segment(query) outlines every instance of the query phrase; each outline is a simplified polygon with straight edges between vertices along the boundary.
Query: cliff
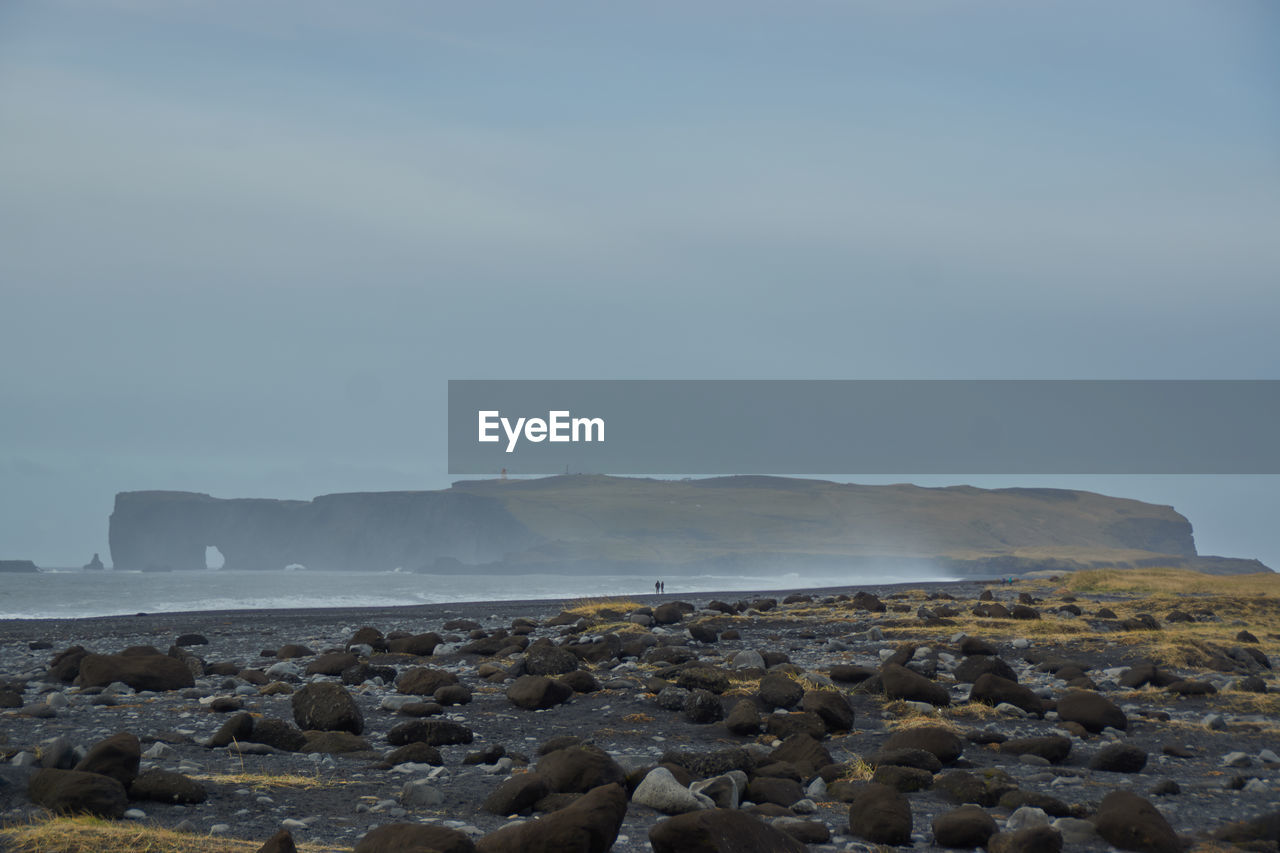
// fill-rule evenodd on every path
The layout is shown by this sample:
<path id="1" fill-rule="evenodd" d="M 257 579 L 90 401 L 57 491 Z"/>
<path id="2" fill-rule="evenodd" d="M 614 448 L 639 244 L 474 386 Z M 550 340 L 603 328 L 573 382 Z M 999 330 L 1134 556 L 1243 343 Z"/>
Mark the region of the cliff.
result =
<path id="1" fill-rule="evenodd" d="M 338 494 L 308 500 L 224 499 L 184 492 L 130 492 L 118 494 L 109 529 L 113 564 L 121 569 L 204 568 L 206 546 L 217 546 L 228 569 L 278 569 L 296 562 L 312 569 L 475 571 L 577 571 L 750 572 L 923 563 L 958 574 L 1007 573 L 1100 566 L 1176 565 L 1220 572 L 1267 570 L 1254 561 L 1198 557 L 1189 521 L 1170 507 L 1079 491 L 1040 489 L 925 488 L 909 485 L 873 486 L 770 477 L 729 477 L 677 481 L 576 475 L 519 481 L 464 481 L 442 491 Z"/>
<path id="2" fill-rule="evenodd" d="M 32 560 L 0 560 L 0 572 L 9 573 L 35 573 L 40 570 Z"/>

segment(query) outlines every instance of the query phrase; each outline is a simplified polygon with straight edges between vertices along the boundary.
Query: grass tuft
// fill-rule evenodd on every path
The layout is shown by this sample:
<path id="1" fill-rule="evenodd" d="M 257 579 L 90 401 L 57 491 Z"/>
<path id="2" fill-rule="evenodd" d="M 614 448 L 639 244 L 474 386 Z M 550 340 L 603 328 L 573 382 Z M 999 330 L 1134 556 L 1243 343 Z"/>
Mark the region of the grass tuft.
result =
<path id="1" fill-rule="evenodd" d="M 147 824 L 128 821 L 112 821 L 88 816 L 60 817 L 51 816 L 28 823 L 10 825 L 0 828 L 0 848 L 15 853 L 140 853 L 256 853 L 263 842 L 191 833 L 183 833 Z M 312 843 L 298 843 L 297 848 L 304 853 L 334 853 L 346 849 Z"/>

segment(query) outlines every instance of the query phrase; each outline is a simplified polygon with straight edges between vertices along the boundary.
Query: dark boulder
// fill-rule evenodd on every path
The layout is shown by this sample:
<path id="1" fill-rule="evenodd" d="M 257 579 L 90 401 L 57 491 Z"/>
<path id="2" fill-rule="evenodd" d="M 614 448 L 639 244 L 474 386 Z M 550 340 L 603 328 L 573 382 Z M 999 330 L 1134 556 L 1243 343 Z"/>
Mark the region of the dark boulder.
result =
<path id="1" fill-rule="evenodd" d="M 86 813 L 100 817 L 115 819 L 121 818 L 127 806 L 126 788 L 116 779 L 101 774 L 70 770 L 62 770 L 45 768 L 38 771 L 30 777 L 27 794 L 34 803 L 59 814 L 71 814 Z"/>
<path id="2" fill-rule="evenodd" d="M 1099 694 L 1091 691 L 1070 690 L 1063 694 L 1057 701 L 1057 711 L 1062 721 L 1078 723 L 1091 733 L 1098 733 L 1108 727 L 1123 730 L 1127 729 L 1127 718 L 1121 709 L 1112 702 Z"/>
<path id="3" fill-rule="evenodd" d="M 1054 764 L 1062 762 L 1070 754 L 1072 743 L 1070 738 L 1058 735 L 1047 735 L 1012 739 L 1004 742 L 1000 746 L 1001 753 L 1013 755 L 1022 755 L 1029 754 L 1043 758 Z"/>
<path id="4" fill-rule="evenodd" d="M 423 657 L 432 655 L 435 648 L 444 641 L 438 633 L 429 632 L 405 637 L 392 639 L 387 642 L 387 651 L 396 654 L 406 654 Z"/>
<path id="5" fill-rule="evenodd" d="M 307 665 L 305 672 L 309 675 L 315 675 L 338 676 L 345 670 L 359 663 L 359 660 L 355 654 L 344 652 L 333 652 L 321 655 Z"/>
<path id="6" fill-rule="evenodd" d="M 538 761 L 536 769 L 554 793 L 584 793 L 598 787 L 615 783 L 625 785 L 626 773 L 606 752 L 592 745 L 578 745 L 554 751 L 545 755 Z"/>
<path id="7" fill-rule="evenodd" d="M 851 834 L 876 844 L 902 845 L 910 843 L 912 818 L 909 801 L 902 793 L 885 785 L 874 783 L 869 783 L 857 791 L 848 811 L 849 830 Z"/>
<path id="8" fill-rule="evenodd" d="M 515 775 L 506 780 L 490 793 L 481 806 L 483 811 L 502 816 L 529 812 L 537 802 L 552 792 L 545 781 L 537 772 L 527 772 Z"/>
<path id="9" fill-rule="evenodd" d="M 398 724 L 387 733 L 387 741 L 393 746 L 402 746 L 410 743 L 419 742 L 434 746 L 472 743 L 474 736 L 472 731 L 467 727 L 451 720 L 417 719 Z"/>
<path id="10" fill-rule="evenodd" d="M 959 758 L 963 750 L 963 742 L 956 733 L 945 727 L 933 725 L 921 725 L 901 729 L 890 736 L 881 747 L 882 751 L 901 749 L 923 749 L 935 755 L 943 765 L 951 764 Z"/>
<path id="11" fill-rule="evenodd" d="M 176 804 L 194 804 L 204 802 L 207 798 L 207 791 L 201 783 L 183 774 L 161 769 L 150 769 L 137 776 L 128 790 L 129 799 Z"/>
<path id="12" fill-rule="evenodd" d="M 515 680 L 506 691 L 507 698 L 519 707 L 531 710 L 540 710 L 553 707 L 566 701 L 573 696 L 574 690 L 570 685 L 560 680 L 534 675 L 525 675 Z"/>
<path id="13" fill-rule="evenodd" d="M 1132 744 L 1120 743 L 1112 743 L 1105 746 L 1091 758 L 1088 765 L 1090 770 L 1125 773 L 1138 773 L 1145 767 L 1148 757 L 1146 751 Z"/>
<path id="14" fill-rule="evenodd" d="M 684 718 L 690 722 L 697 724 L 708 724 L 720 721 L 724 718 L 724 711 L 720 698 L 713 692 L 701 689 L 696 689 L 689 692 L 684 701 L 682 710 Z"/>
<path id="15" fill-rule="evenodd" d="M 1115 790 L 1105 796 L 1092 819 L 1099 835 L 1105 840 L 1120 849 L 1145 853 L 1179 853 L 1181 848 L 1176 835 L 1162 814 L 1147 800 L 1129 791 Z"/>
<path id="16" fill-rule="evenodd" d="M 788 834 L 745 812 L 720 808 L 686 813 L 655 824 L 649 832 L 649 840 L 654 853 L 806 853 L 806 846 Z"/>
<path id="17" fill-rule="evenodd" d="M 381 826 L 369 831 L 356 843 L 353 853 L 474 853 L 476 846 L 465 833 L 451 828 L 413 823 L 396 823 Z"/>
<path id="18" fill-rule="evenodd" d="M 936 844 L 942 847 L 968 849 L 985 847 L 989 838 L 996 833 L 998 828 L 993 818 L 979 806 L 965 805 L 936 817 L 931 824 Z"/>
<path id="19" fill-rule="evenodd" d="M 852 730 L 854 720 L 854 711 L 845 695 L 836 690 L 806 690 L 800 705 L 803 710 L 817 714 L 822 720 L 828 732 L 840 732 Z"/>
<path id="20" fill-rule="evenodd" d="M 177 659 L 156 652 L 156 654 L 85 655 L 80 661 L 77 682 L 83 687 L 106 686 L 114 682 L 121 682 L 138 691 L 170 691 L 194 686 L 193 674 L 186 664 Z"/>
<path id="21" fill-rule="evenodd" d="M 1044 712 L 1043 702 L 1033 691 L 1021 684 L 988 672 L 978 677 L 970 692 L 969 701 L 995 706 L 1005 702 L 1036 716 L 1042 716 Z"/>
<path id="22" fill-rule="evenodd" d="M 475 847 L 478 853 L 605 853 L 612 848 L 627 812 L 628 802 L 625 788 L 620 784 L 609 784 L 593 788 L 571 804 L 538 819 L 506 826 L 481 838 Z"/>
<path id="23" fill-rule="evenodd" d="M 425 667 L 413 667 L 404 671 L 396 678 L 395 683 L 396 688 L 399 693 L 409 695 L 433 696 L 437 689 L 444 685 L 457 684 L 459 680 L 454 673 L 444 670 Z"/>
<path id="24" fill-rule="evenodd" d="M 564 674 L 579 669 L 579 658 L 569 650 L 541 641 L 530 646 L 527 650 L 524 657 L 525 672 L 531 675 L 548 676 Z"/>
<path id="25" fill-rule="evenodd" d="M 96 773 L 114 778 L 127 788 L 137 776 L 141 757 L 140 743 L 137 737 L 131 733 L 125 732 L 113 735 L 98 742 L 91 747 L 83 759 L 73 769 L 77 771 Z"/>
<path id="26" fill-rule="evenodd" d="M 946 706 L 950 704 L 950 695 L 946 688 L 911 670 L 897 664 L 889 664 L 881 669 L 881 677 L 886 696 L 890 698 L 924 702 L 937 706 Z"/>
<path id="27" fill-rule="evenodd" d="M 363 714 L 350 693 L 342 685 L 331 683 L 309 683 L 291 696 L 291 703 L 295 722 L 302 730 L 335 731 L 345 731 L 359 736 L 364 730 Z"/>
<path id="28" fill-rule="evenodd" d="M 761 680 L 758 695 L 766 710 L 772 710 L 777 708 L 790 709 L 796 706 L 803 699 L 804 689 L 795 679 L 777 673 L 765 675 Z"/>

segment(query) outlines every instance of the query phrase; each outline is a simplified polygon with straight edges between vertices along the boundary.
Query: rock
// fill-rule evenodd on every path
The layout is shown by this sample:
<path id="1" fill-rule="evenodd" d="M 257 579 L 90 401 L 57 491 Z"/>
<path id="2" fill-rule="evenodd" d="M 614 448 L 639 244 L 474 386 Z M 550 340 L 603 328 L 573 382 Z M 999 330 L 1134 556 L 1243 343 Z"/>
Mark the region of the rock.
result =
<path id="1" fill-rule="evenodd" d="M 1169 683 L 1166 688 L 1171 693 L 1186 696 L 1196 696 L 1217 694 L 1217 690 L 1214 685 L 1205 681 L 1180 679 Z"/>
<path id="2" fill-rule="evenodd" d="M 890 663 L 882 668 L 881 677 L 886 695 L 891 699 L 925 702 L 937 706 L 946 706 L 950 704 L 950 695 L 946 688 L 898 664 Z"/>
<path id="3" fill-rule="evenodd" d="M 717 722 L 724 717 L 723 707 L 719 697 L 710 691 L 701 689 L 696 689 L 689 692 L 684 702 L 682 710 L 685 719 L 696 724 L 707 724 Z"/>
<path id="4" fill-rule="evenodd" d="M 933 774 L 924 769 L 888 764 L 877 766 L 870 781 L 886 785 L 904 793 L 909 793 L 929 788 L 933 779 Z"/>
<path id="5" fill-rule="evenodd" d="M 655 622 L 660 625 L 674 624 L 679 622 L 684 618 L 685 610 L 676 602 L 669 602 L 658 606 L 653 611 L 652 616 Z"/>
<path id="6" fill-rule="evenodd" d="M 804 688 L 794 679 L 776 673 L 766 675 L 761 679 L 758 694 L 761 701 L 767 710 L 772 710 L 777 708 L 790 709 L 798 705 L 804 696 Z"/>
<path id="7" fill-rule="evenodd" d="M 394 746 L 401 746 L 415 742 L 425 743 L 432 746 L 459 744 L 470 744 L 473 740 L 474 736 L 471 730 L 462 724 L 449 720 L 419 719 L 404 722 L 393 727 L 387 734 L 388 743 Z"/>
<path id="8" fill-rule="evenodd" d="M 1255 843 L 1263 843 L 1280 844 L 1280 811 L 1273 811 L 1249 820 L 1235 822 L 1222 826 L 1212 833 L 1213 839 L 1240 845 Z M 1257 849 L 1263 849 L 1260 845 Z"/>
<path id="9" fill-rule="evenodd" d="M 214 734 L 204 744 L 211 748 L 218 748 L 227 746 L 237 741 L 245 741 L 251 739 L 254 726 L 254 718 L 247 712 L 239 712 L 228 717 Z"/>
<path id="10" fill-rule="evenodd" d="M 429 764 L 435 766 L 441 766 L 444 762 L 440 751 L 435 747 L 419 741 L 414 741 L 391 751 L 384 757 L 383 762 L 386 766 L 391 767 L 406 763 Z"/>
<path id="11" fill-rule="evenodd" d="M 1088 765 L 1091 770 L 1125 773 L 1138 773 L 1145 767 L 1147 760 L 1147 752 L 1133 745 L 1124 743 L 1113 743 L 1105 746 L 1094 755 Z"/>
<path id="12" fill-rule="evenodd" d="M 114 778 L 100 774 L 73 770 L 63 770 L 44 768 L 32 775 L 28 785 L 28 795 L 33 802 L 56 813 L 67 814 L 87 813 L 97 816 L 112 819 L 121 819 L 127 807 L 127 796 L 125 787 Z"/>
<path id="13" fill-rule="evenodd" d="M 761 718 L 754 702 L 748 699 L 743 699 L 736 703 L 725 721 L 726 728 L 733 734 L 743 736 L 753 736 L 759 732 L 761 725 Z"/>
<path id="14" fill-rule="evenodd" d="M 777 737 L 783 739 L 796 734 L 806 734 L 817 740 L 826 734 L 826 727 L 821 717 L 814 713 L 805 711 L 769 714 L 766 718 L 766 730 Z"/>
<path id="15" fill-rule="evenodd" d="M 833 690 L 805 690 L 801 705 L 803 710 L 817 714 L 822 720 L 828 732 L 844 732 L 852 729 L 854 720 L 854 711 L 844 694 Z"/>
<path id="16" fill-rule="evenodd" d="M 454 673 L 444 670 L 426 667 L 411 667 L 400 674 L 395 681 L 396 690 L 400 693 L 410 695 L 433 696 L 440 687 L 458 683 L 458 678 Z"/>
<path id="17" fill-rule="evenodd" d="M 558 680 L 570 686 L 575 693 L 583 694 L 596 692 L 601 689 L 601 684 L 591 673 L 585 670 L 580 669 L 561 675 Z"/>
<path id="18" fill-rule="evenodd" d="M 851 834 L 876 844 L 900 845 L 909 844 L 912 826 L 910 803 L 903 794 L 885 785 L 874 783 L 869 783 L 857 791 L 849 809 L 849 829 Z"/>
<path id="19" fill-rule="evenodd" d="M 889 737 L 882 746 L 881 751 L 887 751 L 901 749 L 923 749 L 935 755 L 943 765 L 951 764 L 959 758 L 963 750 L 963 744 L 959 736 L 949 729 L 941 726 L 923 725 L 900 729 Z"/>
<path id="20" fill-rule="evenodd" d="M 407 637 L 401 637 L 387 641 L 388 651 L 395 654 L 406 654 L 423 657 L 432 655 L 435 648 L 444 641 L 438 633 L 428 632 Z"/>
<path id="21" fill-rule="evenodd" d="M 107 655 L 87 654 L 79 662 L 79 673 L 76 680 L 82 687 L 107 686 L 115 682 L 121 682 L 138 691 L 170 691 L 194 686 L 194 678 L 191 671 L 181 660 L 157 653 L 138 655 Z"/>
<path id="22" fill-rule="evenodd" d="M 525 672 L 531 675 L 540 676 L 547 676 L 564 674 L 579 669 L 579 658 L 568 650 L 541 641 L 530 646 L 524 656 Z"/>
<path id="23" fill-rule="evenodd" d="M 345 731 L 359 736 L 364 730 L 363 715 L 350 693 L 340 685 L 332 683 L 310 683 L 292 695 L 291 702 L 295 722 L 302 730 L 335 731 Z"/>
<path id="24" fill-rule="evenodd" d="M 594 788 L 571 804 L 538 819 L 506 826 L 481 838 L 476 847 L 477 853 L 564 853 L 569 850 L 584 853 L 606 853 L 614 844 L 627 810 L 626 788 L 619 784 L 609 784 Z"/>
<path id="25" fill-rule="evenodd" d="M 141 757 L 141 748 L 137 737 L 131 733 L 123 732 L 109 737 L 93 745 L 85 756 L 75 767 L 76 771 L 95 773 L 111 777 L 127 789 L 137 776 Z"/>
<path id="26" fill-rule="evenodd" d="M 548 795 L 551 791 L 545 780 L 537 772 L 526 772 L 512 776 L 501 784 L 484 800 L 481 809 L 492 814 L 505 815 L 529 812 L 537 802 Z"/>
<path id="27" fill-rule="evenodd" d="M 354 654 L 343 652 L 334 652 L 321 655 L 306 666 L 305 673 L 309 675 L 315 675 L 338 676 L 345 670 L 358 664 L 360 659 Z"/>
<path id="28" fill-rule="evenodd" d="M 1001 753 L 1013 755 L 1033 755 L 1041 757 L 1053 764 L 1059 763 L 1066 759 L 1071 750 L 1072 742 L 1070 738 L 1058 735 L 1046 735 L 1012 739 L 1001 744 L 1000 749 Z"/>
<path id="29" fill-rule="evenodd" d="M 689 789 L 682 785 L 667 768 L 658 767 L 648 772 L 635 790 L 631 798 L 633 802 L 649 807 L 668 815 L 681 814 L 706 808 L 710 805 L 706 798 L 701 800 Z"/>
<path id="30" fill-rule="evenodd" d="M 773 803 L 780 806 L 788 807 L 804 797 L 804 792 L 799 783 L 791 779 L 776 777 L 759 776 L 749 782 L 745 795 L 746 799 L 758 804 L 765 803 Z"/>
<path id="31" fill-rule="evenodd" d="M 742 791 L 745 787 L 746 774 L 739 771 L 728 774 L 724 774 L 705 780 L 691 783 L 690 788 L 696 794 L 700 794 L 709 799 L 715 808 L 738 809 Z"/>
<path id="32" fill-rule="evenodd" d="M 402 787 L 398 799 L 401 805 L 408 809 L 429 808 L 441 805 L 444 801 L 444 796 L 434 779 L 427 778 L 408 781 Z"/>
<path id="33" fill-rule="evenodd" d="M 265 744 L 286 752 L 297 752 L 303 750 L 307 739 L 303 732 L 285 720 L 273 718 L 263 718 L 255 721 L 252 727 L 252 732 L 242 739 Z"/>
<path id="34" fill-rule="evenodd" d="M 531 710 L 540 710 L 553 707 L 566 701 L 574 695 L 573 688 L 564 682 L 538 675 L 525 675 L 515 680 L 506 692 L 507 697 L 514 705 Z"/>
<path id="35" fill-rule="evenodd" d="M 825 844 L 830 841 L 831 833 L 827 826 L 819 820 L 796 818 L 783 816 L 773 819 L 771 825 L 776 829 L 781 830 L 803 844 Z"/>
<path id="36" fill-rule="evenodd" d="M 965 805 L 936 817 L 931 824 L 936 844 L 943 847 L 968 849 L 986 846 L 988 839 L 997 832 L 998 827 L 993 818 L 980 807 L 972 805 Z"/>
<path id="37" fill-rule="evenodd" d="M 293 839 L 292 835 L 288 829 L 281 829 L 267 840 L 258 850 L 257 853 L 297 853 L 297 849 Z"/>
<path id="38" fill-rule="evenodd" d="M 315 652 L 306 646 L 297 644 L 284 644 L 277 649 L 275 656 L 277 659 L 282 661 L 296 658 L 313 656 Z"/>
<path id="39" fill-rule="evenodd" d="M 395 823 L 378 827 L 365 834 L 355 845 L 353 853 L 474 853 L 476 846 L 467 835 L 460 831 L 446 827 L 411 823 Z"/>
<path id="40" fill-rule="evenodd" d="M 372 748 L 368 741 L 363 738 L 346 731 L 318 731 L 312 730 L 304 732 L 305 742 L 301 751 L 307 753 L 340 754 L 371 751 Z"/>
<path id="41" fill-rule="evenodd" d="M 1042 809 L 1028 805 L 1024 805 L 1017 808 L 1007 819 L 1004 828 L 1006 832 L 1016 832 L 1024 829 L 1042 826 L 1048 826 L 1050 822 L 1048 814 Z"/>
<path id="42" fill-rule="evenodd" d="M 1063 838 L 1058 830 L 1050 826 L 1038 826 L 1020 830 L 1016 832 L 1003 832 L 995 834 L 989 839 L 987 847 L 988 853 L 1058 853 L 1062 850 Z"/>
<path id="43" fill-rule="evenodd" d="M 1098 733 L 1108 727 L 1123 730 L 1127 729 L 1127 718 L 1121 709 L 1105 697 L 1090 691 L 1069 690 L 1058 699 L 1057 710 L 1060 719 L 1064 721 L 1076 722 L 1092 733 Z"/>
<path id="44" fill-rule="evenodd" d="M 54 656 L 49 667 L 49 677 L 54 680 L 65 683 L 70 683 L 78 677 L 80 664 L 84 658 L 90 654 L 83 646 L 73 645 Z"/>
<path id="45" fill-rule="evenodd" d="M 934 780 L 934 789 L 943 792 L 948 799 L 959 804 L 975 804 L 986 807 L 996 806 L 1004 795 L 1016 789 L 1016 785 L 1008 774 L 996 768 L 984 768 L 972 772 L 960 770 L 951 771 L 938 775 Z"/>
<path id="46" fill-rule="evenodd" d="M 207 798 L 207 792 L 203 785 L 183 774 L 161 769 L 150 769 L 137 776 L 127 791 L 130 799 L 177 804 L 192 804 L 204 802 Z"/>
<path id="47" fill-rule="evenodd" d="M 1099 835 L 1117 848 L 1144 853 L 1178 853 L 1181 849 L 1176 835 L 1162 814 L 1147 800 L 1129 791 L 1115 790 L 1105 796 L 1092 819 Z"/>
<path id="48" fill-rule="evenodd" d="M 968 656 L 955 668 L 953 674 L 958 682 L 975 683 L 982 675 L 990 673 L 1013 682 L 1017 682 L 1016 673 L 1008 663 L 995 655 L 994 649 L 987 653 Z"/>
<path id="49" fill-rule="evenodd" d="M 775 762 L 784 762 L 794 765 L 803 777 L 809 777 L 817 773 L 820 768 L 832 764 L 832 756 L 814 737 L 804 734 L 796 734 L 785 739 L 770 755 L 770 759 Z"/>
<path id="50" fill-rule="evenodd" d="M 939 772 L 942 768 L 942 763 L 933 753 L 926 750 L 913 748 L 901 748 L 899 749 L 882 750 L 869 758 L 872 764 L 879 766 L 883 765 L 911 767 L 927 771 L 931 774 Z"/>
<path id="51" fill-rule="evenodd" d="M 684 814 L 655 824 L 649 831 L 649 841 L 654 853 L 806 853 L 806 846 L 782 830 L 769 825 L 757 818 L 742 811 L 717 808 Z"/>
<path id="52" fill-rule="evenodd" d="M 969 701 L 996 706 L 1006 702 L 1035 716 L 1042 716 L 1044 709 L 1042 700 L 1028 688 L 1016 682 L 991 673 L 985 673 L 976 680 L 970 692 Z"/>
<path id="53" fill-rule="evenodd" d="M 553 751 L 545 755 L 538 761 L 536 769 L 546 782 L 551 791 L 558 793 L 585 793 L 595 788 L 616 783 L 625 784 L 626 772 L 607 753 L 595 746 L 581 745 Z"/>
<path id="54" fill-rule="evenodd" d="M 736 669 L 765 669 L 765 664 L 764 660 L 758 651 L 751 650 L 744 650 L 735 654 L 731 661 L 731 665 Z"/>
<path id="55" fill-rule="evenodd" d="M 185 633 L 178 636 L 174 642 L 174 646 L 185 647 L 200 645 L 208 645 L 208 640 L 204 635 L 197 633 Z"/>
<path id="56" fill-rule="evenodd" d="M 690 690 L 703 689 L 719 695 L 729 689 L 730 683 L 727 672 L 711 666 L 698 665 L 689 667 L 680 671 L 676 678 L 676 683 L 679 687 Z"/>
<path id="57" fill-rule="evenodd" d="M 1060 832 L 1065 843 L 1072 845 L 1080 845 L 1090 843 L 1096 836 L 1096 829 L 1091 821 L 1067 816 L 1062 816 L 1053 821 L 1052 826 Z"/>

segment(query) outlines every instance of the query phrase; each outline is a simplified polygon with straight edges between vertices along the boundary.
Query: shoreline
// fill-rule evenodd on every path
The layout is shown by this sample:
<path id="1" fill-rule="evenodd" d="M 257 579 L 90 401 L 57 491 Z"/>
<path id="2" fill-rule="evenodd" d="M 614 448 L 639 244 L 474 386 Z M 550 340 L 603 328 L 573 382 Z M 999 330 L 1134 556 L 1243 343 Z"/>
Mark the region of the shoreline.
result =
<path id="1" fill-rule="evenodd" d="M 145 627 L 144 620 L 190 620 L 194 623 L 239 617 L 244 619 L 302 621 L 308 618 L 326 622 L 339 620 L 344 616 L 431 619 L 440 615 L 455 616 L 459 610 L 477 611 L 485 609 L 485 616 L 500 611 L 517 611 L 521 614 L 561 607 L 580 601 L 626 600 L 650 607 L 684 598 L 715 599 L 734 601 L 764 597 L 785 597 L 793 594 L 831 596 L 864 591 L 883 596 L 897 590 L 916 589 L 932 590 L 936 588 L 1004 585 L 1000 579 L 955 579 L 951 580 L 909 581 L 881 584 L 847 584 L 834 586 L 767 588 L 744 590 L 681 590 L 668 593 L 621 594 L 614 596 L 554 596 L 526 599 L 485 599 L 417 604 L 343 607 L 285 607 L 161 611 L 73 617 L 0 618 L 0 642 L 11 631 L 59 624 L 92 626 L 127 620 L 131 627 Z"/>

